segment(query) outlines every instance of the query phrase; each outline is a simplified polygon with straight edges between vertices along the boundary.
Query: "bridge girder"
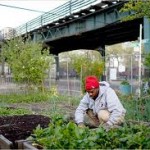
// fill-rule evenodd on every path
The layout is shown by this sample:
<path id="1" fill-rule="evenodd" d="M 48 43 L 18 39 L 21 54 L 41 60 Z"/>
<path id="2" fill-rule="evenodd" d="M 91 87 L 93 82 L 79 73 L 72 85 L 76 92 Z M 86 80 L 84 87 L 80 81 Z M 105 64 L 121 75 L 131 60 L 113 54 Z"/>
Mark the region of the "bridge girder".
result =
<path id="1" fill-rule="evenodd" d="M 117 44 L 118 43 L 124 42 L 137 40 L 139 35 L 139 25 L 143 23 L 143 19 L 142 19 L 131 20 L 133 21 L 124 22 L 120 23 L 120 22 L 106 26 L 102 28 L 93 30 L 88 32 L 81 33 L 71 36 L 60 38 L 54 41 L 48 41 L 45 43 L 51 47 L 51 52 L 55 54 L 57 54 L 60 52 L 68 51 L 72 50 L 81 49 L 90 49 L 97 50 L 100 46 Z"/>
<path id="2" fill-rule="evenodd" d="M 46 45 L 50 47 L 50 51 L 52 54 L 56 54 L 56 55 L 61 52 L 74 50 L 79 49 L 90 49 L 97 50 L 99 46 L 100 47 L 104 47 L 106 45 L 110 45 L 123 42 L 137 40 L 137 39 L 139 35 L 139 24 L 143 24 L 143 19 L 138 19 L 131 21 L 126 22 L 122 22 L 120 21 L 121 17 L 126 16 L 124 15 L 128 15 L 132 12 L 130 12 L 127 14 L 123 14 L 119 12 L 125 2 L 121 1 L 118 3 L 114 5 L 112 2 L 108 1 L 102 1 L 104 2 L 92 6 L 87 9 L 83 10 L 80 10 L 80 11 L 60 19 L 47 25 L 41 27 L 30 33 L 34 41 L 42 40 Z M 103 9 L 101 7 L 105 4 L 109 5 L 110 6 Z M 95 10 L 94 12 L 89 11 L 92 9 L 96 9 Z M 75 15 L 76 15 L 80 16 L 76 18 Z"/>

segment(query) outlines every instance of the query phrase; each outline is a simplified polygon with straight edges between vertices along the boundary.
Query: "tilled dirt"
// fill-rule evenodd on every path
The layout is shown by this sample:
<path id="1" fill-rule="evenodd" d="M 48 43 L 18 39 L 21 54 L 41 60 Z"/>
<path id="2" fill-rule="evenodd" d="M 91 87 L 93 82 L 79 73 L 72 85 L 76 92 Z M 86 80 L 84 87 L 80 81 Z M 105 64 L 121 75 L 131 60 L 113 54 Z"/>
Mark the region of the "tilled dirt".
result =
<path id="1" fill-rule="evenodd" d="M 18 116 L 20 115 L 16 115 L 14 116 L 8 116 L 0 117 L 0 134 L 1 134 L 9 140 L 14 143 L 16 140 L 20 140 L 25 139 L 30 136 L 35 128 L 39 125 L 43 128 L 49 127 L 48 126 L 50 122 L 50 118 L 42 115 L 24 115 Z"/>
<path id="2" fill-rule="evenodd" d="M 1 134 L 10 141 L 13 142 L 13 149 L 17 149 L 16 141 L 20 140 L 24 140 L 28 138 L 33 132 L 34 129 L 39 125 L 43 128 L 49 127 L 48 126 L 51 120 L 49 117 L 43 115 L 42 112 L 47 111 L 51 111 L 52 107 L 51 104 L 42 102 L 42 103 L 23 104 L 14 104 L 8 105 L 8 108 L 11 109 L 23 108 L 28 109 L 33 112 L 33 114 L 27 115 L 22 115 L 4 116 L 0 116 L 0 134 Z M 73 117 L 70 118 L 73 119 L 75 108 L 75 107 L 65 103 L 60 103 L 57 105 L 58 111 L 60 108 L 61 112 L 63 110 L 65 116 L 66 114 Z"/>

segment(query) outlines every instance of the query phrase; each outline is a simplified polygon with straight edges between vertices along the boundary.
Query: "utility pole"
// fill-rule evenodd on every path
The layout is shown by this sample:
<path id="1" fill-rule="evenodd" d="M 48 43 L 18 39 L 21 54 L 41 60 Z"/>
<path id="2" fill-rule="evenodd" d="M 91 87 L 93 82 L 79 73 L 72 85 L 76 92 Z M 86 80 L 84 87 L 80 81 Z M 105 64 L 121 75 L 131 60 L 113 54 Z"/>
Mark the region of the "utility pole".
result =
<path id="1" fill-rule="evenodd" d="M 3 57 L 1 59 L 1 74 L 0 74 L 3 78 L 4 76 L 5 72 L 4 74 L 4 69 L 5 61 Z M 2 53 L 2 46 L 1 46 L 4 41 L 4 37 L 2 33 L 0 31 L 0 53 Z"/>

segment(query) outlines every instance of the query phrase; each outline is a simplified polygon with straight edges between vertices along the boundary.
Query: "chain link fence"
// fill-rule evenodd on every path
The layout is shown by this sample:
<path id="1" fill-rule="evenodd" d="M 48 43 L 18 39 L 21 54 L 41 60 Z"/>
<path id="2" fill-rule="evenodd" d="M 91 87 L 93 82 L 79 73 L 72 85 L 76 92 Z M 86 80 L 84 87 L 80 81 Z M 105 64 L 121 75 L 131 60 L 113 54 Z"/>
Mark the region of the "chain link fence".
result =
<path id="1" fill-rule="evenodd" d="M 120 84 L 123 80 L 127 80 L 131 85 L 131 93 L 135 95 L 138 89 L 143 87 L 143 83 L 144 79 L 149 78 L 150 74 L 150 70 L 145 68 L 143 63 L 144 61 L 144 57 L 143 55 L 140 63 L 139 58 L 139 54 L 130 55 L 126 54 L 123 55 L 116 55 L 118 56 L 110 55 L 105 57 L 105 70 L 104 74 L 106 81 L 110 83 L 110 86 L 116 90 L 119 90 L 119 86 Z M 82 73 L 82 63 L 81 66 L 81 70 L 80 74 L 77 74 L 75 70 L 72 67 L 69 59 L 67 58 L 62 60 L 59 62 L 59 66 L 60 67 L 56 67 L 56 64 L 52 64 L 54 65 L 47 71 L 48 76 L 45 80 L 45 86 L 49 89 L 53 88 L 52 87 L 57 89 L 58 93 L 60 93 L 65 95 L 78 96 L 82 94 L 82 85 L 81 81 Z M 6 65 L 5 67 L 5 76 L 1 76 L 0 79 L 0 93 L 22 92 L 24 91 L 23 85 L 18 85 L 13 82 L 12 74 L 11 74 L 10 70 Z M 59 68 L 59 70 L 55 69 Z"/>
<path id="2" fill-rule="evenodd" d="M 148 81 L 148 79 L 150 75 L 150 70 L 148 69 L 144 66 L 144 61 L 145 57 L 146 56 L 142 55 L 140 60 L 140 54 L 127 55 L 129 54 L 123 54 L 125 55 L 113 56 L 107 56 L 106 59 L 106 80 L 110 83 L 113 88 L 118 89 L 121 82 L 125 80 L 129 82 L 131 86 L 131 93 L 133 94 L 137 94 L 139 90 L 143 88 L 146 81 Z"/>

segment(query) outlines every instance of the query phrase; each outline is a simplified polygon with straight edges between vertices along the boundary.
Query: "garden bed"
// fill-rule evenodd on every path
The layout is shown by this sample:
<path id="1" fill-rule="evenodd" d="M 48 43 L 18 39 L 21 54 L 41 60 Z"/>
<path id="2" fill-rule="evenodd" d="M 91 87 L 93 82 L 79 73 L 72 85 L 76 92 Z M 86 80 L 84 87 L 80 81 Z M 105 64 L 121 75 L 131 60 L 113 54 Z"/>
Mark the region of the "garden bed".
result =
<path id="1" fill-rule="evenodd" d="M 48 126 L 50 122 L 50 118 L 42 115 L 16 115 L 14 116 L 4 116 L 0 117 L 0 134 L 9 141 L 13 143 L 13 148 L 17 148 L 17 146 L 16 141 L 20 140 L 24 140 L 30 136 L 35 128 L 39 125 L 43 128 L 49 127 Z M 6 141 L 5 145 L 7 145 L 7 143 Z M 3 137 L 2 139 L 4 140 Z M 9 142 L 8 143 L 10 144 Z"/>

